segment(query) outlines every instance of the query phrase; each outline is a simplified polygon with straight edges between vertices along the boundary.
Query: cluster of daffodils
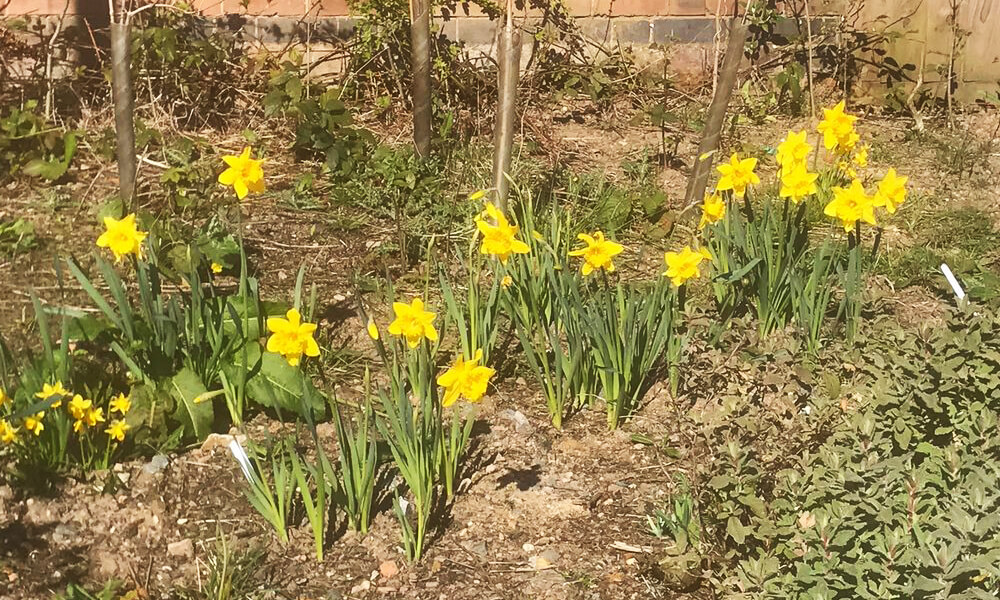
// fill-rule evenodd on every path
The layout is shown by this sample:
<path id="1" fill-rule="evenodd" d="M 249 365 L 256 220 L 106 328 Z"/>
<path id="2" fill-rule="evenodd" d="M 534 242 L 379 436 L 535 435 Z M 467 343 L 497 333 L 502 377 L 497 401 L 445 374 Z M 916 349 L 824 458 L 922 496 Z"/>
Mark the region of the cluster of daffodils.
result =
<path id="1" fill-rule="evenodd" d="M 846 113 L 843 100 L 833 108 L 824 110 L 824 119 L 816 126 L 828 158 L 836 163 L 836 168 L 830 173 L 829 182 L 847 184 L 830 186 L 833 198 L 824 206 L 824 214 L 840 222 L 846 232 L 854 230 L 860 222 L 877 225 L 875 208 L 882 208 L 889 214 L 893 214 L 906 198 L 907 177 L 898 175 L 894 168 L 890 168 L 876 186 L 874 193 L 869 194 L 856 169 L 868 167 L 868 145 L 857 145 L 861 138 L 855 127 L 857 116 Z M 780 183 L 779 196 L 797 204 L 810 196 L 818 194 L 820 174 L 809 170 L 809 156 L 815 148 L 809 143 L 806 130 L 795 132 L 791 130 L 777 148 L 776 159 Z M 726 213 L 726 204 L 722 196 L 727 191 L 735 198 L 744 198 L 748 187 L 761 183 L 754 171 L 758 161 L 753 158 L 741 158 L 734 153 L 729 162 L 717 167 L 720 176 L 714 193 L 707 195 L 702 205 L 700 229 L 722 220 Z"/>
<path id="2" fill-rule="evenodd" d="M 495 370 L 480 364 L 483 357 L 482 349 L 477 349 L 470 360 L 460 354 L 451 366 L 437 378 L 437 384 L 445 390 L 441 405 L 448 408 L 461 397 L 470 403 L 479 402 L 486 393 L 491 379 L 495 374 Z M 422 298 L 416 297 L 409 304 L 402 302 L 393 302 L 394 320 L 388 325 L 388 330 L 391 335 L 401 337 L 410 349 L 417 348 L 423 340 L 434 343 L 439 339 L 438 332 L 434 325 L 437 314 L 426 309 Z M 368 335 L 374 340 L 380 339 L 380 333 L 374 320 L 370 319 L 367 326 Z"/>
<path id="3" fill-rule="evenodd" d="M 483 238 L 480 249 L 482 254 L 495 256 L 504 265 L 512 254 L 528 254 L 531 248 L 517 237 L 520 227 L 511 224 L 499 209 L 491 203 L 487 203 L 483 212 L 476 220 L 477 229 Z M 600 272 L 611 273 L 615 271 L 614 259 L 625 250 L 624 246 L 606 238 L 604 233 L 598 230 L 591 233 L 581 233 L 576 237 L 584 245 L 568 252 L 569 256 L 582 259 L 579 271 L 584 277 Z M 707 257 L 703 251 L 692 251 L 690 246 L 679 253 L 666 252 L 665 259 L 668 269 L 665 275 L 671 279 L 675 286 L 679 286 L 689 279 L 699 276 L 698 264 Z M 512 283 L 511 275 L 504 275 L 500 283 L 505 287 L 509 287 Z M 542 238 L 538 232 L 531 232 L 536 239 Z M 723 213 L 725 205 L 720 202 Z"/>
<path id="4" fill-rule="evenodd" d="M 65 402 L 66 412 L 73 421 L 73 431 L 79 434 L 84 434 L 89 430 L 104 427 L 103 431 L 109 439 L 119 443 L 124 441 L 130 426 L 124 418 L 131 408 L 131 400 L 127 395 L 120 394 L 111 400 L 108 406 L 108 416 L 105 415 L 104 407 L 96 406 L 93 400 L 85 398 L 80 394 L 75 394 L 66 389 L 61 381 L 43 384 L 42 390 L 33 395 L 35 399 L 51 402 L 46 410 L 22 417 L 20 425 L 11 423 L 8 419 L 0 419 L 0 444 L 9 445 L 19 442 L 22 426 L 25 433 L 37 437 L 44 431 L 47 414 L 62 408 Z M 0 389 L 0 406 L 10 401 L 6 394 Z M 116 412 L 120 418 L 113 418 Z"/>

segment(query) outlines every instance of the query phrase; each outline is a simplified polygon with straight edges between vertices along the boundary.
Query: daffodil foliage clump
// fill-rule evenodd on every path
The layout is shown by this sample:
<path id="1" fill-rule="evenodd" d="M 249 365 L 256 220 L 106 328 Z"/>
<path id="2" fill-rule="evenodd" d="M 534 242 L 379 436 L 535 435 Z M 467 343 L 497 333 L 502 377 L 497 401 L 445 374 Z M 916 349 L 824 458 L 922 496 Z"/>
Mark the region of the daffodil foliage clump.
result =
<path id="1" fill-rule="evenodd" d="M 764 337 L 793 323 L 802 332 L 809 348 L 815 351 L 825 333 L 823 325 L 833 303 L 849 339 L 854 340 L 861 316 L 864 274 L 870 268 L 881 238 L 880 223 L 894 214 L 907 197 L 906 178 L 890 167 L 880 174 L 868 164 L 868 146 L 860 144 L 861 137 L 856 128 L 857 117 L 846 112 L 844 101 L 826 110 L 811 141 L 808 131 L 790 131 L 776 148 L 776 193 L 753 193 L 761 184 L 757 158 L 734 155 L 718 167 L 719 177 L 716 188 L 703 202 L 700 227 L 716 273 L 712 285 L 719 314 L 726 320 L 749 313 L 756 317 L 759 334 Z M 811 202 L 833 221 L 819 245 L 810 243 L 812 228 L 808 216 Z"/>
<path id="2" fill-rule="evenodd" d="M 995 307 L 980 306 L 950 313 L 945 324 L 920 337 L 885 320 L 851 351 L 838 345 L 830 349 L 822 384 L 814 387 L 804 410 L 792 419 L 778 420 L 742 397 L 726 401 L 731 410 L 706 431 L 719 448 L 719 459 L 706 466 L 705 491 L 700 511 L 705 529 L 723 550 L 724 557 L 713 577 L 722 595 L 753 599 L 997 598 L 1000 594 L 1000 371 L 1000 317 Z M 836 377 L 836 365 L 851 363 L 853 370 Z M 770 435 L 772 426 L 780 429 L 780 444 Z"/>

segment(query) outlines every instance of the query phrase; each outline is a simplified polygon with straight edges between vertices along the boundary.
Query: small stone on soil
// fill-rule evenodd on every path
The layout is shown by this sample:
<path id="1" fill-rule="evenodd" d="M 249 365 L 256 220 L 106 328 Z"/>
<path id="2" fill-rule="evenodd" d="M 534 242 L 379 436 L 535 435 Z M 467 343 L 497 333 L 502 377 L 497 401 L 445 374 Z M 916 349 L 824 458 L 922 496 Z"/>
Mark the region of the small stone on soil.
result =
<path id="1" fill-rule="evenodd" d="M 185 539 L 175 542 L 169 543 L 167 546 L 167 555 L 192 558 L 194 554 L 194 547 L 191 539 Z"/>

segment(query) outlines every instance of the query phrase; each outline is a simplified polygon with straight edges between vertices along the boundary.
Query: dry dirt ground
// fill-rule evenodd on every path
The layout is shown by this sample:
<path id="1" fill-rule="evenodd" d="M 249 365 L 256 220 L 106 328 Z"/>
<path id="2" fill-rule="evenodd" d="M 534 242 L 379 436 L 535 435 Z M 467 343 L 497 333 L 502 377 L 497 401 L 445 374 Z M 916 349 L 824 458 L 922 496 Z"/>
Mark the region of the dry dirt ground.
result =
<path id="1" fill-rule="evenodd" d="M 116 578 L 141 598 L 179 597 L 182 590 L 204 589 L 222 538 L 236 554 L 265 551 L 252 573 L 260 597 L 308 599 L 408 597 L 433 599 L 604 598 L 708 598 L 709 590 L 666 582 L 654 566 L 665 545 L 646 533 L 645 515 L 667 495 L 675 473 L 688 466 L 630 438 L 636 432 L 690 450 L 689 432 L 675 430 L 676 416 L 692 408 L 686 400 L 673 400 L 657 386 L 639 416 L 621 431 L 606 432 L 603 414 L 584 412 L 569 420 L 563 433 L 550 428 L 535 389 L 515 373 L 501 383 L 482 406 L 473 442 L 473 466 L 453 506 L 449 507 L 421 564 L 408 566 L 399 551 L 395 519 L 384 503 L 368 537 L 339 532 L 322 564 L 315 564 L 309 527 L 292 527 L 292 542 L 283 547 L 243 496 L 241 472 L 226 447 L 227 437 L 216 435 L 202 446 L 169 455 L 162 470 L 149 458 L 115 466 L 113 473 L 63 483 L 51 497 L 24 497 L 5 485 L 0 487 L 0 599 L 47 599 L 73 581 L 97 585 Z M 17 339 L 30 321 L 29 288 L 51 303 L 85 302 L 69 285 L 64 295 L 53 265 L 53 253 L 86 255 L 99 231 L 93 208 L 116 184 L 106 168 L 92 165 L 67 186 L 53 192 L 17 183 L 0 192 L 0 219 L 24 217 L 34 221 L 40 246 L 16 260 L 0 260 L 0 332 Z M 326 344 L 355 344 L 362 324 L 334 298 L 349 296 L 345 277 L 365 254 L 370 237 L 336 237 L 314 231 L 309 213 L 276 209 L 266 196 L 244 206 L 246 238 L 262 274 L 264 294 L 287 294 L 300 262 L 309 264 L 309 277 L 319 285 Z M 951 206 L 975 206 L 998 220 L 997 157 L 991 153 L 974 177 L 944 176 L 935 150 L 906 139 L 907 120 L 865 120 L 861 130 L 873 138 L 873 161 L 881 168 L 894 165 L 911 177 L 913 208 L 902 219 Z M 606 169 L 610 177 L 621 177 L 622 158 L 659 142 L 659 131 L 634 126 L 610 130 L 595 125 L 542 121 L 551 149 L 585 167 Z M 731 149 L 774 145 L 787 128 L 801 122 L 742 127 Z M 662 168 L 658 180 L 671 199 L 680 197 L 686 170 L 680 161 Z M 896 301 L 903 313 L 926 314 L 926 293 L 901 291 Z M 963 126 L 986 139 L 998 115 L 979 113 L 968 116 Z M 277 426 L 261 416 L 248 427 L 252 438 Z M 907 244 L 906 228 L 889 228 L 887 244 Z M 680 142 L 680 157 L 691 156 L 694 141 L 689 134 Z M 106 493 L 106 481 L 113 477 L 119 483 Z M 324 425 L 323 435 L 330 440 L 334 432 Z"/>

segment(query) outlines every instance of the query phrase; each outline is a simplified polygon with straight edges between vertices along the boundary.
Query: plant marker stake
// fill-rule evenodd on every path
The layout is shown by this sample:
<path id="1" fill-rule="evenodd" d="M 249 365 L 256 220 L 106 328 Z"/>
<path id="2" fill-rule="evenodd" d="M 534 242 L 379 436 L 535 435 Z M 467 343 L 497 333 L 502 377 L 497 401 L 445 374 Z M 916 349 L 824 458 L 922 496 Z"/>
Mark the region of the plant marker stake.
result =
<path id="1" fill-rule="evenodd" d="M 232 439 L 229 443 L 229 448 L 234 457 L 240 465 L 243 472 L 249 483 L 252 485 L 254 484 L 254 478 L 252 468 L 248 456 L 245 451 L 236 439 Z"/>
<path id="2" fill-rule="evenodd" d="M 954 292 L 960 303 L 965 300 L 966 295 L 960 284 L 946 263 L 942 263 L 940 268 Z"/>

